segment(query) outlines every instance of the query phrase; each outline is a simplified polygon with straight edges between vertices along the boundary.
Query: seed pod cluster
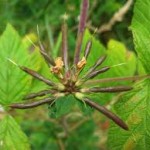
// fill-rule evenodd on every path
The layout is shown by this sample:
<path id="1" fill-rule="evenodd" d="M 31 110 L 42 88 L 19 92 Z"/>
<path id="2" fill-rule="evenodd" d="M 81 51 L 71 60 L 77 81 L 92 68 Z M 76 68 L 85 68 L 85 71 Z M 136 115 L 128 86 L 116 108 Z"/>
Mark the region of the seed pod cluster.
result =
<path id="1" fill-rule="evenodd" d="M 68 28 L 66 22 L 62 26 L 62 39 L 61 56 L 55 59 L 47 53 L 40 41 L 39 44 L 40 52 L 44 59 L 47 64 L 50 68 L 51 73 L 58 79 L 58 83 L 44 77 L 35 71 L 23 66 L 19 66 L 20 69 L 38 80 L 48 85 L 50 88 L 43 90 L 36 93 L 32 93 L 24 97 L 24 99 L 29 100 L 33 100 L 33 102 L 27 103 L 21 103 L 13 104 L 9 107 L 20 109 L 24 109 L 36 107 L 45 104 L 50 104 L 55 105 L 55 102 L 58 97 L 67 96 L 65 95 L 71 94 L 75 96 L 77 100 L 81 100 L 87 105 L 102 113 L 117 124 L 117 125 L 126 130 L 128 130 L 128 127 L 124 121 L 123 121 L 116 115 L 107 109 L 103 106 L 101 106 L 89 98 L 84 95 L 87 93 L 112 93 L 128 91 L 132 90 L 132 87 L 128 86 L 103 87 L 96 86 L 97 83 L 102 82 L 117 81 L 121 81 L 121 78 L 108 78 L 96 81 L 92 80 L 100 74 L 107 72 L 112 67 L 107 66 L 100 68 L 101 64 L 106 60 L 106 56 L 100 56 L 93 65 L 84 75 L 80 76 L 79 75 L 86 65 L 86 62 L 90 53 L 92 45 L 92 39 L 89 39 L 86 45 L 84 52 L 84 56 L 80 59 L 81 48 L 86 24 L 87 14 L 89 4 L 89 0 L 82 0 L 81 9 L 80 19 L 79 24 L 75 50 L 74 59 L 73 63 L 69 62 L 68 55 L 68 49 L 67 30 Z M 88 83 L 95 83 L 95 86 L 85 88 Z M 129 77 L 124 80 L 131 80 L 138 79 L 138 77 Z M 45 97 L 38 100 L 36 100 L 37 97 Z M 51 97 L 48 96 L 51 95 Z M 144 77 L 139 77 L 142 78 Z"/>

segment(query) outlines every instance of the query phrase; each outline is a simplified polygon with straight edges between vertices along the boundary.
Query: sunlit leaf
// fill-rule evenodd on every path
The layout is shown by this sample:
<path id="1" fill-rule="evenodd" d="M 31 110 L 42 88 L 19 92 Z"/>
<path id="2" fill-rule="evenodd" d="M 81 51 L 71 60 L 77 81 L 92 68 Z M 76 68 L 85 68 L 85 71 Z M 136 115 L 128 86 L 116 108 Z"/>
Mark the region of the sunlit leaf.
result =
<path id="1" fill-rule="evenodd" d="M 25 134 L 22 132 L 20 127 L 16 122 L 11 116 L 6 116 L 1 120 L 0 121 L 0 149 L 3 150 L 30 150 L 29 142 Z"/>
<path id="2" fill-rule="evenodd" d="M 67 96 L 58 98 L 55 102 L 55 105 L 51 107 L 53 108 L 50 107 L 50 114 L 52 117 L 56 117 L 57 118 L 66 114 L 70 112 L 76 104 L 76 100 L 77 101 L 74 97 L 73 95 L 69 95 Z"/>
<path id="3" fill-rule="evenodd" d="M 120 129 L 113 124 L 111 126 L 109 133 L 108 143 L 109 149 L 114 150 L 145 150 L 150 149 L 150 145 L 149 141 L 150 137 L 150 129 L 149 125 L 150 121 L 150 98 L 149 94 L 150 88 L 150 82 L 148 78 L 147 80 L 143 81 L 140 82 L 135 85 L 135 89 L 120 97 L 119 102 L 116 103 L 115 108 L 116 112 L 126 121 L 129 126 L 129 131 L 124 131 Z M 134 10 L 134 15 L 132 23 L 132 29 L 134 38 L 134 42 L 137 54 L 146 73 L 150 73 L 150 68 L 148 64 L 150 63 L 150 46 L 149 42 L 150 34 L 150 27 L 149 29 L 150 21 L 150 11 L 149 9 L 150 5 L 150 1 L 148 0 L 137 0 Z"/>

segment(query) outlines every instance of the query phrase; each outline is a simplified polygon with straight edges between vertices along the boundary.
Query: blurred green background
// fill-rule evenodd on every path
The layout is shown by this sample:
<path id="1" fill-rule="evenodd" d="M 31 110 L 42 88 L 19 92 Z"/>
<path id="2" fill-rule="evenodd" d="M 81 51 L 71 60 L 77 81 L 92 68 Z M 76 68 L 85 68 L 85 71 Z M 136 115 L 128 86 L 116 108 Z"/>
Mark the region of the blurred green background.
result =
<path id="1" fill-rule="evenodd" d="M 28 136 L 33 150 L 55 150 L 59 149 L 63 150 L 65 144 L 66 150 L 94 150 L 98 149 L 105 150 L 106 146 L 107 130 L 109 126 L 108 120 L 101 115 L 94 113 L 91 119 L 81 115 L 80 113 L 74 112 L 73 117 L 67 116 L 67 125 L 71 131 L 69 131 L 71 133 L 63 133 L 68 131 L 66 131 L 66 118 L 61 118 L 56 120 L 49 117 L 46 111 L 45 107 L 41 107 L 35 110 L 16 111 L 14 115 L 21 124 L 22 128 Z M 39 26 L 40 34 L 41 41 L 43 42 L 47 49 L 53 49 L 56 42 L 60 33 L 62 21 L 65 13 L 67 14 L 67 22 L 69 30 L 69 48 L 73 53 L 75 42 L 76 34 L 79 15 L 80 5 L 81 0 L 74 1 L 70 0 L 27 0 L 22 1 L 20 0 L 0 0 L 0 35 L 4 30 L 8 22 L 14 26 L 21 36 L 25 36 L 26 34 L 33 33 L 37 34 L 37 25 Z M 109 21 L 115 12 L 117 11 L 125 4 L 126 0 L 90 0 L 90 7 L 88 21 L 95 27 L 99 27 L 103 24 Z M 117 23 L 113 26 L 112 30 L 104 33 L 100 34 L 95 33 L 95 35 L 105 46 L 109 40 L 113 38 L 125 44 L 128 49 L 133 50 L 133 44 L 132 35 L 129 29 L 131 22 L 133 4 L 122 21 Z"/>
<path id="2" fill-rule="evenodd" d="M 41 35 L 44 40 L 48 40 L 48 33 L 49 37 L 53 38 L 50 45 L 53 45 L 53 40 L 57 37 L 60 30 L 64 14 L 67 13 L 68 17 L 67 22 L 69 26 L 70 36 L 70 45 L 72 49 L 73 47 L 74 39 L 74 35 L 77 28 L 79 12 L 80 4 L 81 0 L 71 1 L 73 0 L 41 0 L 43 1 L 29 0 L 24 1 L 16 0 L 0 0 L 0 15 L 1 13 L 0 20 L 1 24 L 0 25 L 0 33 L 4 30 L 7 22 L 11 23 L 17 29 L 21 35 L 24 35 L 31 32 L 36 32 L 36 27 L 38 23 L 40 29 Z M 90 0 L 90 8 L 89 13 L 88 22 L 92 22 L 92 26 L 99 27 L 104 23 L 108 22 L 115 12 L 125 4 L 126 0 Z M 120 22 L 114 25 L 112 30 L 97 36 L 106 44 L 110 38 L 114 38 L 121 41 L 126 44 L 129 48 L 133 49 L 132 37 L 130 32 L 128 32 L 128 28 L 131 22 L 133 4 L 125 16 L 122 22 Z"/>

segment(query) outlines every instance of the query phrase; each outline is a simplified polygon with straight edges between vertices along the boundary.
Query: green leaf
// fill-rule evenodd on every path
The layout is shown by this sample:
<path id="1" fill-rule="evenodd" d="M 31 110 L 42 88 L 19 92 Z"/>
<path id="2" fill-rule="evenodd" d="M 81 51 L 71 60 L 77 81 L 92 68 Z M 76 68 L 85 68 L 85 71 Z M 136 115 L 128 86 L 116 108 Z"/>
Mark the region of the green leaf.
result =
<path id="1" fill-rule="evenodd" d="M 121 129 L 113 123 L 111 126 L 109 133 L 108 140 L 108 145 L 110 150 L 146 150 L 150 149 L 150 145 L 149 141 L 150 137 L 150 125 L 149 127 L 150 119 L 150 98 L 149 94 L 150 88 L 150 82 L 146 80 L 145 82 L 138 83 L 136 86 L 135 90 L 132 91 L 121 96 L 118 103 L 115 106 L 116 114 L 118 114 L 125 121 L 126 121 L 129 127 L 129 131 L 125 131 Z"/>
<path id="2" fill-rule="evenodd" d="M 25 73 L 16 66 L 9 61 L 7 60 L 10 59 L 20 65 L 22 65 L 30 68 L 36 71 L 40 70 L 41 66 L 43 67 L 43 61 L 41 57 L 37 48 L 33 50 L 33 52 L 28 50 L 32 44 L 28 41 L 20 38 L 18 34 L 13 27 L 9 24 L 8 24 L 5 31 L 4 32 L 1 36 L 0 39 L 0 71 L 1 69 L 0 78 L 0 83 L 1 81 L 0 90 L 0 104 L 4 106 L 6 106 L 11 103 L 17 102 L 22 100 L 22 99 L 28 92 L 33 90 L 32 84 L 33 78 L 29 75 Z M 38 88 L 42 86 L 37 86 Z M 40 82 L 39 80 L 37 83 Z"/>
<path id="3" fill-rule="evenodd" d="M 150 64 L 150 31 L 150 11 L 149 9 L 150 5 L 150 1 L 148 0 L 137 0 L 137 1 L 135 5 L 134 12 L 134 16 L 132 21 L 132 25 L 131 27 L 133 34 L 135 46 L 136 51 L 138 55 L 138 57 L 142 63 L 142 64 L 144 68 L 147 73 L 150 73 L 150 68 L 148 64 Z"/>
<path id="4" fill-rule="evenodd" d="M 56 118 L 60 117 L 68 113 L 75 107 L 76 103 L 77 100 L 75 99 L 73 95 L 69 95 L 64 97 L 60 97 L 55 101 L 55 105 L 53 105 L 49 108 L 50 110 L 50 116 Z"/>
<path id="5" fill-rule="evenodd" d="M 98 76 L 97 78 L 115 77 L 124 76 L 131 76 L 135 73 L 136 69 L 136 58 L 135 54 L 131 51 L 127 50 L 126 46 L 122 43 L 118 41 L 111 39 L 108 43 L 106 48 L 94 37 L 92 36 L 88 30 L 86 30 L 83 41 L 82 50 L 82 55 L 83 55 L 86 44 L 89 39 L 92 39 L 92 46 L 90 54 L 87 60 L 87 63 L 82 73 L 83 74 L 89 70 L 89 69 L 96 61 L 99 58 L 103 55 L 105 54 L 107 55 L 107 59 L 105 61 L 99 68 L 103 67 L 104 66 L 108 66 L 112 67 L 109 71 L 105 73 Z"/>
<path id="6" fill-rule="evenodd" d="M 68 137 L 66 144 L 66 149 L 69 150 L 98 150 L 98 147 L 96 146 L 96 142 L 98 142 L 98 136 L 95 134 L 94 133 L 96 125 L 95 124 L 93 120 L 91 120 L 84 122 L 84 123 L 73 132 L 72 132 L 71 136 Z M 78 144 L 79 143 L 81 144 Z"/>
<path id="7" fill-rule="evenodd" d="M 22 132 L 20 127 L 16 122 L 11 116 L 6 116 L 1 120 L 0 121 L 0 149 L 3 150 L 30 150 L 29 142 L 25 134 Z"/>
<path id="8" fill-rule="evenodd" d="M 53 105 L 49 107 L 50 115 L 53 118 L 58 118 L 66 114 L 70 113 L 70 112 L 75 110 L 80 112 L 84 114 L 85 116 L 89 115 L 88 116 L 92 114 L 93 110 L 92 108 L 84 104 L 85 103 L 80 100 L 77 100 L 73 95 L 69 95 L 67 96 L 61 97 L 56 100 L 54 105 L 52 104 Z"/>
<path id="9" fill-rule="evenodd" d="M 108 75 L 109 77 L 124 76 L 131 76 L 135 73 L 136 69 L 136 58 L 135 54 L 131 51 L 127 50 L 126 46 L 122 43 L 118 41 L 111 39 L 108 43 L 107 48 L 107 52 L 108 58 L 106 60 L 105 65 L 107 65 L 111 67 L 112 67 L 109 71 Z"/>
<path id="10" fill-rule="evenodd" d="M 150 82 L 148 78 L 147 80 L 143 81 L 140 82 L 135 85 L 135 89 L 121 96 L 119 100 L 116 104 L 115 107 L 116 113 L 120 115 L 123 120 L 126 121 L 129 126 L 129 131 L 122 131 L 124 130 L 118 128 L 116 125 L 112 124 L 109 132 L 108 143 L 109 149 L 114 150 L 146 150 L 150 149 L 150 141 L 149 143 L 150 135 L 150 125 L 149 127 L 150 121 L 150 97 L 149 93 L 150 89 Z M 134 38 L 134 42 L 137 54 L 146 72 L 146 73 L 150 73 L 150 68 L 148 64 L 150 63 L 150 46 L 149 42 L 150 36 L 150 11 L 149 9 L 150 5 L 150 1 L 148 0 L 137 0 L 135 4 L 133 21 L 132 22 L 132 29 Z"/>
<path id="11" fill-rule="evenodd" d="M 39 47 L 38 47 L 33 43 L 37 43 L 39 41 L 37 41 L 38 39 L 36 35 L 32 33 L 31 33 L 29 34 L 28 34 L 24 37 L 22 41 L 23 41 L 23 43 L 26 47 L 27 50 L 32 51 L 30 52 L 32 55 L 32 60 L 36 59 L 35 62 L 35 63 L 39 63 L 34 67 L 39 67 L 38 72 L 45 77 L 51 80 L 58 81 L 55 77 L 51 72 L 50 69 L 46 63 L 44 59 L 40 53 L 39 51 L 40 51 Z M 44 83 L 38 80 L 33 78 L 32 81 L 31 87 L 30 88 L 29 93 L 35 92 L 48 88 L 48 86 Z M 36 70 L 36 68 L 33 68 L 33 70 Z"/>
<path id="12" fill-rule="evenodd" d="M 103 74 L 101 74 L 97 77 L 100 79 L 112 77 L 120 77 L 133 76 L 136 70 L 136 57 L 134 53 L 130 51 L 128 51 L 124 44 L 123 44 L 120 42 L 115 40 L 111 40 L 108 42 L 107 49 L 107 58 L 104 63 L 103 63 L 101 67 L 104 66 L 108 66 L 112 67 L 109 71 Z M 100 104 L 104 104 L 111 100 L 117 94 L 107 93 L 98 93 L 96 94 L 92 94 L 90 95 L 91 99 L 92 99 L 100 103 Z M 116 81 L 114 82 L 104 83 L 100 84 L 96 84 L 96 86 L 104 87 L 122 85 L 128 85 L 132 83 L 130 82 L 116 82 Z M 123 65 L 119 65 L 122 64 L 123 62 Z M 95 86 L 94 84 L 93 86 Z M 88 95 L 89 97 L 89 94 Z"/>

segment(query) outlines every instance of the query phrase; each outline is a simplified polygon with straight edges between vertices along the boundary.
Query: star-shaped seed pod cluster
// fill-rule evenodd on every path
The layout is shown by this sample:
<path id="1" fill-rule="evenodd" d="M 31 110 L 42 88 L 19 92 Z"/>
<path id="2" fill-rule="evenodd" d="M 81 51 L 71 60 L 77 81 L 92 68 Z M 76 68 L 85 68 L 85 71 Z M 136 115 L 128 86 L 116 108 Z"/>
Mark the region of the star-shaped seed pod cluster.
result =
<path id="1" fill-rule="evenodd" d="M 67 25 L 64 20 L 62 27 L 62 41 L 61 56 L 54 60 L 52 56 L 48 55 L 41 42 L 39 42 L 40 52 L 50 69 L 50 72 L 58 79 L 58 83 L 46 78 L 35 71 L 23 66 L 19 66 L 20 69 L 30 75 L 44 83 L 48 85 L 51 88 L 40 91 L 36 93 L 32 93 L 24 97 L 24 99 L 32 99 L 35 101 L 28 103 L 21 103 L 13 104 L 9 107 L 19 109 L 24 109 L 36 107 L 40 105 L 47 104 L 55 105 L 55 101 L 60 97 L 64 97 L 71 94 L 78 100 L 80 100 L 85 104 L 97 110 L 102 113 L 110 119 L 114 121 L 117 125 L 126 130 L 128 130 L 127 124 L 123 121 L 116 115 L 103 106 L 98 104 L 89 98 L 87 93 L 111 93 L 122 92 L 132 90 L 132 87 L 128 86 L 103 87 L 95 86 L 85 88 L 87 87 L 85 85 L 100 74 L 104 73 L 112 67 L 107 66 L 99 68 L 103 62 L 108 58 L 104 54 L 103 56 L 99 56 L 99 58 L 87 72 L 81 75 L 81 73 L 84 69 L 91 49 L 92 43 L 92 39 L 89 39 L 86 45 L 84 52 L 84 57 L 80 58 L 83 38 L 86 25 L 87 16 L 88 12 L 89 2 L 88 0 L 82 0 L 80 15 L 80 19 L 78 27 L 78 31 L 77 36 L 75 50 L 73 63 L 69 62 L 68 53 Z M 113 80 L 118 81 L 124 78 L 107 78 L 102 80 L 106 81 Z M 129 77 L 124 80 L 134 80 L 139 77 Z M 44 99 L 36 100 L 35 98 L 44 96 Z M 48 96 L 51 94 L 51 97 Z M 94 80 L 93 81 L 94 84 Z"/>

